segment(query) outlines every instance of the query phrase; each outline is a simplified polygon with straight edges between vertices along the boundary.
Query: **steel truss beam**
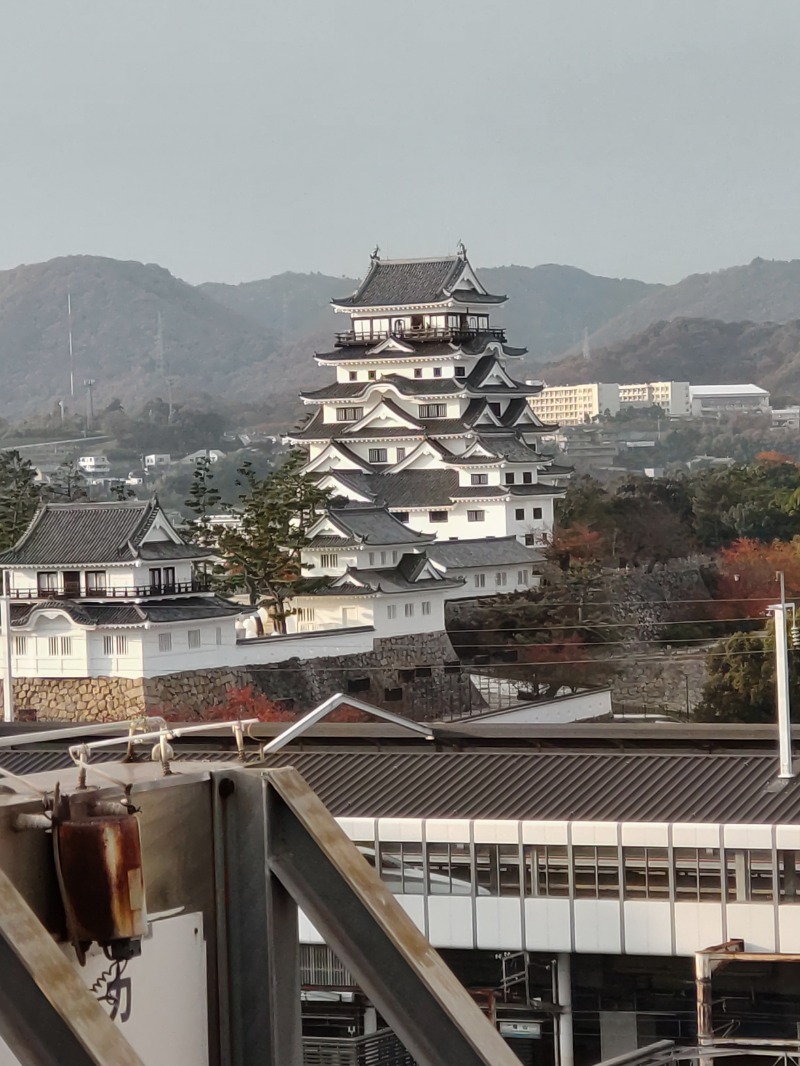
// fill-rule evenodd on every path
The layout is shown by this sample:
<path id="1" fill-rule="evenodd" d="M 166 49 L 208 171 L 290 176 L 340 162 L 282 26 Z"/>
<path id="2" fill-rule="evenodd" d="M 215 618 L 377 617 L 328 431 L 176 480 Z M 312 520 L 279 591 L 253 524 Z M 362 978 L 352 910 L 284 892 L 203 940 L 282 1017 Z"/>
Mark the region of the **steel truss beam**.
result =
<path id="1" fill-rule="evenodd" d="M 219 1012 L 232 1018 L 220 1060 L 226 1066 L 302 1066 L 297 919 L 298 904 L 328 944 L 355 977 L 420 1066 L 519 1066 L 517 1058 L 302 778 L 292 767 L 265 771 L 239 770 L 216 774 L 215 827 L 219 898 L 218 927 L 223 998 Z"/>
<path id="2" fill-rule="evenodd" d="M 89 992 L 81 978 L 4 872 L 0 869 L 0 1035 L 22 1064 L 30 1066 L 143 1066 L 142 1062 L 101 1006 Z"/>

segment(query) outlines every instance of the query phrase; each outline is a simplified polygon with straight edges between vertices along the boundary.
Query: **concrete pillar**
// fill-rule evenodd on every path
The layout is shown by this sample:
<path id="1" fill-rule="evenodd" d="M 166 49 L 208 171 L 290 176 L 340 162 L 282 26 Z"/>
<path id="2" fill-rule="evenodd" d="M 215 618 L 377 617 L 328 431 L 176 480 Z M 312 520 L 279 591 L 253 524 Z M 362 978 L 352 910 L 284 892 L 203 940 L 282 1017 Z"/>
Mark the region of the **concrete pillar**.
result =
<path id="1" fill-rule="evenodd" d="M 365 1008 L 363 1021 L 364 1035 L 370 1035 L 377 1032 L 377 1012 L 375 1006 L 369 1006 Z"/>
<path id="2" fill-rule="evenodd" d="M 571 982 L 571 957 L 569 953 L 559 953 L 557 957 L 557 979 L 556 983 L 558 1004 L 561 1009 L 558 1015 L 558 1066 L 574 1066 L 573 1039 L 572 991 Z"/>

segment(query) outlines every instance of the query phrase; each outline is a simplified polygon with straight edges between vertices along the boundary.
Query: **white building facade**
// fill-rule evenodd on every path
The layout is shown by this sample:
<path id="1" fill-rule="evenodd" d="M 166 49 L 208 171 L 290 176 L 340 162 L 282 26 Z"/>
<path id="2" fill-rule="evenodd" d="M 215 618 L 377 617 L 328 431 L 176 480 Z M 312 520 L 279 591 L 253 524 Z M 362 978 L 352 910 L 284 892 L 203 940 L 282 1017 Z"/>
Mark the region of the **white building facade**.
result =
<path id="1" fill-rule="evenodd" d="M 166 517 L 157 501 L 132 501 L 101 503 L 80 502 L 42 505 L 28 529 L 14 547 L 0 555 L 0 567 L 6 574 L 12 606 L 12 670 L 14 677 L 87 678 L 104 676 L 128 678 L 150 677 L 217 665 L 235 658 L 237 639 L 235 617 L 241 609 L 211 592 L 200 568 L 211 552 L 186 543 Z"/>
<path id="2" fill-rule="evenodd" d="M 626 384 L 596 382 L 557 386 L 544 386 L 538 394 L 529 397 L 529 404 L 538 417 L 546 422 L 556 422 L 564 426 L 573 426 L 596 420 L 602 416 L 614 416 L 626 407 L 645 407 L 660 406 L 668 417 L 689 417 L 692 413 L 689 382 L 657 381 Z"/>
<path id="3" fill-rule="evenodd" d="M 696 417 L 716 417 L 722 414 L 738 413 L 759 414 L 770 414 L 770 392 L 751 383 L 749 384 L 730 384 L 690 386 L 692 415 Z"/>

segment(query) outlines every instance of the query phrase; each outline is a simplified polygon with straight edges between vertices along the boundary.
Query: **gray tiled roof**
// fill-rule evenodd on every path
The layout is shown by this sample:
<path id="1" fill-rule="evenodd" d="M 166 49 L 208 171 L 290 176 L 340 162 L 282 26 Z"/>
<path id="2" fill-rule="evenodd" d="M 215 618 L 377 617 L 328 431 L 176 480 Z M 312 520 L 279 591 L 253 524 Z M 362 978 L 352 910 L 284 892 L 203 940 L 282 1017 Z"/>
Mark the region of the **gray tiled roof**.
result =
<path id="1" fill-rule="evenodd" d="M 526 348 L 499 342 L 495 336 L 485 333 L 477 333 L 473 338 L 451 342 L 434 342 L 422 341 L 404 333 L 402 339 L 403 345 L 414 349 L 414 356 L 445 357 L 457 359 L 460 353 L 467 355 L 479 355 L 486 351 L 487 345 L 500 343 L 504 354 L 509 357 L 518 358 L 528 353 Z M 390 350 L 378 352 L 374 350 L 379 342 L 372 342 L 368 344 L 349 344 L 338 347 L 332 351 L 315 353 L 315 359 L 324 362 L 343 362 L 354 360 L 375 359 L 384 361 L 388 359 L 408 360 L 414 357 L 407 352 Z"/>
<path id="2" fill-rule="evenodd" d="M 472 399 L 461 419 L 417 419 L 411 414 L 401 411 L 389 400 L 384 402 L 391 410 L 393 406 L 406 421 L 417 421 L 417 427 L 367 428 L 349 432 L 347 422 L 324 422 L 322 408 L 318 409 L 313 418 L 301 427 L 286 434 L 292 440 L 330 440 L 335 439 L 345 442 L 349 440 L 379 440 L 384 438 L 405 437 L 421 437 L 454 436 L 468 433 L 486 404 L 483 399 Z M 493 428 L 489 427 L 481 427 L 481 431 Z"/>
<path id="3" fill-rule="evenodd" d="M 464 380 L 451 377 L 417 379 L 395 374 L 383 376 L 375 381 L 355 382 L 335 382 L 323 388 L 299 394 L 305 399 L 316 400 L 349 399 L 361 398 L 381 384 L 388 384 L 393 386 L 404 395 L 414 396 L 423 395 L 458 395 L 464 391 Z"/>
<path id="4" fill-rule="evenodd" d="M 410 529 L 387 511 L 385 507 L 355 503 L 343 508 L 329 508 L 328 515 L 335 525 L 350 535 L 350 541 L 369 545 L 424 544 L 434 539 L 432 535 L 423 534 Z"/>
<path id="5" fill-rule="evenodd" d="M 27 530 L 14 547 L 0 554 L 0 566 L 58 566 L 124 563 L 139 558 L 143 540 L 160 510 L 157 501 L 94 502 L 48 503 L 40 507 Z M 168 549 L 157 547 L 155 542 L 147 547 L 148 554 L 140 557 L 164 559 L 209 556 L 209 552 L 181 545 Z"/>
<path id="6" fill-rule="evenodd" d="M 457 282 L 466 264 L 462 256 L 457 255 L 439 259 L 381 260 L 376 258 L 372 260 L 368 273 L 354 294 L 349 297 L 331 300 L 335 306 L 345 307 L 405 306 L 440 302 L 450 297 L 450 290 Z M 476 292 L 467 298 L 467 293 L 457 298 L 462 302 L 488 303 L 494 304 L 504 302 L 505 296 L 485 296 Z"/>
<path id="7" fill-rule="evenodd" d="M 365 584 L 375 592 L 391 593 L 396 592 L 419 592 L 427 589 L 444 590 L 462 585 L 463 579 L 433 578 L 418 578 L 428 560 L 426 552 L 405 554 L 396 567 L 385 569 L 365 569 L 349 568 L 347 574 L 354 579 Z"/>
<path id="8" fill-rule="evenodd" d="M 543 562 L 544 558 L 537 550 L 521 543 L 514 537 L 467 540 L 448 540 L 438 541 L 427 549 L 430 559 L 448 568 L 482 567 L 496 565 L 535 565 Z"/>
<path id="9" fill-rule="evenodd" d="M 31 615 L 42 609 L 63 609 L 76 624 L 84 626 L 114 627 L 119 626 L 141 626 L 148 622 L 162 623 L 210 619 L 241 613 L 243 607 L 216 596 L 202 597 L 187 596 L 175 599 L 123 604 L 83 603 L 66 600 L 42 602 L 18 609 L 15 604 L 12 613 L 12 626 L 25 627 L 29 623 Z"/>

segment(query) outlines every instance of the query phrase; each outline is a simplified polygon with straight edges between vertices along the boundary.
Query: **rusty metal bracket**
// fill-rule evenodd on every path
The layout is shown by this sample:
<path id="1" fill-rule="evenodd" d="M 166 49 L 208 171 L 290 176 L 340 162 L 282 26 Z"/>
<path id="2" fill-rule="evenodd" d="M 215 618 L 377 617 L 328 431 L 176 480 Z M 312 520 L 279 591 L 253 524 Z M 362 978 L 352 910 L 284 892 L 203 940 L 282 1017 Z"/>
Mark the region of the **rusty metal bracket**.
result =
<path id="1" fill-rule="evenodd" d="M 86 988 L 81 978 L 4 872 L 0 869 L 0 1035 L 19 1060 L 29 1066 L 145 1066 L 120 1031 Z"/>

